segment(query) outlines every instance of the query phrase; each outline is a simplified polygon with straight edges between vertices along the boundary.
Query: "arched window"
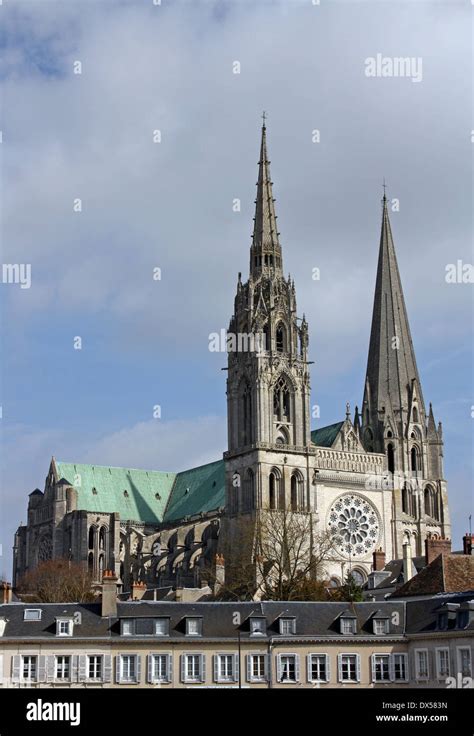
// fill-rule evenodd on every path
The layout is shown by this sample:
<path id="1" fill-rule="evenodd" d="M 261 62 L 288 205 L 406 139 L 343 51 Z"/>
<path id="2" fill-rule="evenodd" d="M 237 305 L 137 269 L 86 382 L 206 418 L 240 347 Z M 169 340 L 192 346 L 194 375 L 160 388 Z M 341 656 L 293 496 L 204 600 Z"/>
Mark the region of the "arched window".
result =
<path id="1" fill-rule="evenodd" d="M 387 456 L 388 468 L 389 472 L 393 473 L 395 470 L 395 465 L 394 448 L 392 443 L 389 443 L 387 447 Z"/>
<path id="2" fill-rule="evenodd" d="M 96 527 L 92 526 L 89 528 L 88 539 L 88 549 L 94 549 L 95 532 L 95 528 Z"/>
<path id="3" fill-rule="evenodd" d="M 100 529 L 99 534 L 99 549 L 101 550 L 105 550 L 106 548 L 106 536 L 107 532 L 106 527 L 102 526 Z"/>
<path id="4" fill-rule="evenodd" d="M 289 422 L 291 418 L 290 405 L 290 392 L 285 378 L 281 376 L 274 386 L 273 397 L 273 405 L 274 415 L 278 421 L 282 421 Z"/>
<path id="5" fill-rule="evenodd" d="M 418 467 L 418 463 L 417 450 L 415 446 L 414 445 L 411 449 L 411 470 L 415 472 L 419 469 Z"/>
<path id="6" fill-rule="evenodd" d="M 291 511 L 298 511 L 298 484 L 296 475 L 293 474 L 291 478 Z"/>
<path id="7" fill-rule="evenodd" d="M 94 556 L 93 552 L 89 552 L 88 557 L 88 570 L 91 575 L 93 573 L 94 563 Z"/>
<path id="8" fill-rule="evenodd" d="M 440 512 L 440 499 L 439 492 L 438 490 L 434 493 L 433 500 L 433 516 L 435 520 L 440 521 L 441 517 Z"/>
<path id="9" fill-rule="evenodd" d="M 286 331 L 285 327 L 283 323 L 279 323 L 276 328 L 276 350 L 281 353 L 286 351 Z"/>
<path id="10" fill-rule="evenodd" d="M 249 445 L 252 441 L 252 393 L 250 385 L 246 382 L 244 382 L 241 387 L 241 414 L 242 418 L 241 423 L 241 441 L 242 445 Z"/>
<path id="11" fill-rule="evenodd" d="M 403 487 L 402 492 L 402 510 L 403 512 L 408 514 L 409 512 L 409 492 L 407 488 L 406 483 Z"/>
<path id="12" fill-rule="evenodd" d="M 418 423 L 419 422 L 418 411 L 416 407 L 414 407 L 412 412 L 413 420 L 414 423 Z"/>
<path id="13" fill-rule="evenodd" d="M 230 509 L 230 513 L 233 514 L 237 513 L 239 509 L 239 496 L 241 485 L 241 478 L 239 473 L 235 472 L 232 477 L 231 485 L 230 490 L 230 497 L 229 501 Z"/>
<path id="14" fill-rule="evenodd" d="M 267 351 L 271 350 L 271 340 L 269 327 L 269 323 L 267 322 L 264 327 L 263 330 L 264 339 L 263 350 Z"/>
<path id="15" fill-rule="evenodd" d="M 255 481 L 253 470 L 249 468 L 246 473 L 244 484 L 243 511 L 249 511 L 254 508 L 254 479 Z"/>
<path id="16" fill-rule="evenodd" d="M 424 511 L 426 515 L 430 516 L 434 515 L 432 514 L 431 495 L 431 489 L 427 486 L 424 491 Z"/>
<path id="17" fill-rule="evenodd" d="M 276 480 L 275 473 L 271 472 L 269 476 L 269 509 L 276 509 Z"/>
<path id="18" fill-rule="evenodd" d="M 366 578 L 362 571 L 356 568 L 352 570 L 351 574 L 354 581 L 356 585 L 360 587 L 364 585 Z"/>

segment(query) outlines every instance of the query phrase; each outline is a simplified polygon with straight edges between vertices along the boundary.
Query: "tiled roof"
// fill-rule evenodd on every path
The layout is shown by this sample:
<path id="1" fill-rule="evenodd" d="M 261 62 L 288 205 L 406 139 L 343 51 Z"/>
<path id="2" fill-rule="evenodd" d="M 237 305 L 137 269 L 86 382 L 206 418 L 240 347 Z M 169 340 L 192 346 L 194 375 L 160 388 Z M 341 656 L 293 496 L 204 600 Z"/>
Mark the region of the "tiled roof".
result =
<path id="1" fill-rule="evenodd" d="M 311 432 L 311 439 L 314 445 L 324 447 L 331 447 L 340 431 L 344 423 L 343 421 L 316 429 Z"/>
<path id="2" fill-rule="evenodd" d="M 474 557 L 469 555 L 441 554 L 415 576 L 397 590 L 391 595 L 397 598 L 402 596 L 431 595 L 439 593 L 455 593 L 474 589 Z"/>

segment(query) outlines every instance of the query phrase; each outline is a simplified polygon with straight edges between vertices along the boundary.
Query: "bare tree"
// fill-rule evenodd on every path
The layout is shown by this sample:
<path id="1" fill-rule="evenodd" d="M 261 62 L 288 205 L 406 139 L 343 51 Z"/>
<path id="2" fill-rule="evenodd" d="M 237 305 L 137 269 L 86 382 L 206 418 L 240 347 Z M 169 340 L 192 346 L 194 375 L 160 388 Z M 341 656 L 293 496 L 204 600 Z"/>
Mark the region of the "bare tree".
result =
<path id="1" fill-rule="evenodd" d="M 285 600 L 295 600 L 300 597 L 303 589 L 308 589 L 306 580 L 321 581 L 325 578 L 325 565 L 334 555 L 334 536 L 330 531 L 314 532 L 312 514 L 284 510 L 267 510 L 260 513 L 257 525 L 256 552 L 260 594 L 264 599 Z"/>
<path id="2" fill-rule="evenodd" d="M 92 577 L 85 567 L 79 563 L 74 563 L 64 559 L 56 559 L 43 562 L 23 576 L 18 587 L 18 594 L 23 598 L 33 602 L 51 603 L 56 602 L 90 602 L 96 600 L 92 588 Z"/>

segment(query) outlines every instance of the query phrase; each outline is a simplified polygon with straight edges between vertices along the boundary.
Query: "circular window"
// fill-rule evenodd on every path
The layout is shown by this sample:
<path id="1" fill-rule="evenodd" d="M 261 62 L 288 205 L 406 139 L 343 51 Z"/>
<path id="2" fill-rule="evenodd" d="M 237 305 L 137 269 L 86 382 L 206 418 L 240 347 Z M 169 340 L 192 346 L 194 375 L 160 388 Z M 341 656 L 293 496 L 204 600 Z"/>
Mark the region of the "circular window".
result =
<path id="1" fill-rule="evenodd" d="M 337 551 L 344 555 L 357 556 L 365 556 L 374 549 L 379 537 L 379 521 L 375 508 L 372 503 L 354 494 L 349 494 L 339 498 L 329 510 L 328 528 L 335 536 L 335 544 Z"/>

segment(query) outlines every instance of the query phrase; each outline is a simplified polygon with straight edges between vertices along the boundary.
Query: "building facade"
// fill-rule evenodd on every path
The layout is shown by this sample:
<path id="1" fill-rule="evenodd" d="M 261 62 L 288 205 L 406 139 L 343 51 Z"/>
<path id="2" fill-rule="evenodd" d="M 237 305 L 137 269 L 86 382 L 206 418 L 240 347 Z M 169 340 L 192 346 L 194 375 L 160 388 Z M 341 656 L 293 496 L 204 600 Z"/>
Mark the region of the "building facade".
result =
<path id="1" fill-rule="evenodd" d="M 85 687 L 114 688 L 132 687 L 195 688 L 203 687 L 288 688 L 349 688 L 472 687 L 474 604 L 471 593 L 412 602 L 340 603 L 296 602 L 180 604 L 143 601 L 119 603 L 106 590 L 101 604 L 0 604 L 0 687 L 69 688 Z"/>
<path id="2" fill-rule="evenodd" d="M 411 545 L 413 556 L 421 555 L 426 537 L 450 539 L 450 523 L 446 482 L 444 478 L 442 426 L 436 426 L 432 407 L 426 410 L 408 320 L 389 219 L 389 201 L 383 196 L 381 235 L 367 370 L 361 412 L 356 408 L 353 420 L 348 406 L 344 420 L 311 431 L 309 327 L 304 314 L 298 317 L 295 282 L 285 275 L 267 152 L 267 133 L 265 123 L 262 130 L 253 237 L 247 282 L 239 274 L 233 314 L 229 326 L 227 395 L 228 447 L 222 460 L 178 474 L 51 461 L 44 491 L 37 489 L 30 494 L 27 525 L 18 528 L 14 545 L 14 582 L 45 558 L 66 557 L 87 564 L 98 582 L 104 569 L 113 568 L 128 591 L 133 580 L 146 580 L 151 586 L 201 585 L 217 579 L 216 560 L 230 562 L 238 547 L 237 536 L 243 526 L 248 532 L 250 561 L 256 556 L 255 531 L 264 514 L 287 513 L 309 519 L 308 545 L 327 531 L 333 535 L 334 544 L 323 574 L 336 586 L 351 572 L 362 583 L 371 570 L 373 551 L 381 549 L 388 560 L 402 557 L 404 545 Z"/>

